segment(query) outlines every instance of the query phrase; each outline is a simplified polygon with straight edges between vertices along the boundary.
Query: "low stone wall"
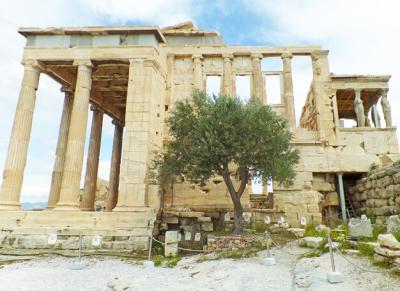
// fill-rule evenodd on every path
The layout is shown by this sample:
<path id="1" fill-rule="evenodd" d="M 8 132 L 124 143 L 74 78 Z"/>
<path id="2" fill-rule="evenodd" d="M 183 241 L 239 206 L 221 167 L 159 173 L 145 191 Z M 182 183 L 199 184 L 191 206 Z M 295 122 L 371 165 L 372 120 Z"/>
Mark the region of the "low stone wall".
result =
<path id="1" fill-rule="evenodd" d="M 268 193 L 270 194 L 250 194 L 250 205 L 252 209 L 273 209 L 274 205 L 273 204 L 273 193 Z"/>
<path id="2" fill-rule="evenodd" d="M 355 209 L 358 214 L 373 214 L 380 218 L 384 219 L 386 217 L 391 215 L 400 213 L 400 160 L 390 165 L 370 171 L 367 176 L 358 180 L 355 185 L 347 188 L 353 203 Z"/>
<path id="3" fill-rule="evenodd" d="M 100 238 L 93 236 L 63 235 L 58 235 L 55 241 L 52 241 L 53 237 L 50 235 L 40 234 L 32 235 L 15 234 L 7 232 L 0 232 L 0 253 L 4 254 L 23 253 L 42 253 L 60 253 L 77 254 L 81 243 L 81 253 L 100 254 L 108 254 L 112 255 L 119 254 L 137 254 L 147 249 L 148 237 L 122 236 L 101 236 Z M 94 243 L 95 239 L 99 239 L 99 244 Z"/>
<path id="4" fill-rule="evenodd" d="M 233 250 L 250 247 L 253 245 L 254 241 L 255 240 L 248 236 L 233 235 L 225 236 L 220 236 L 208 235 L 207 240 L 207 250 L 210 251 Z"/>
<path id="5" fill-rule="evenodd" d="M 81 243 L 83 253 L 115 254 L 124 253 L 135 253 L 148 249 L 149 238 L 152 233 L 155 216 L 153 210 L 149 208 L 144 208 L 139 211 L 113 212 L 64 211 L 0 211 L 0 253 L 41 253 L 76 253 Z"/>

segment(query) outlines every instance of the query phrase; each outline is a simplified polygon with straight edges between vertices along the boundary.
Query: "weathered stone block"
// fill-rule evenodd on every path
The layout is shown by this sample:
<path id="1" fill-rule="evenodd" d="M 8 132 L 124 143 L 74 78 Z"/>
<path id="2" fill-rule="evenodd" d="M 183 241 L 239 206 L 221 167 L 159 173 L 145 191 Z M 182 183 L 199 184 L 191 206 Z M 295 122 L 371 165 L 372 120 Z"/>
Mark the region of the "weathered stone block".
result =
<path id="1" fill-rule="evenodd" d="M 370 219 L 363 220 L 361 219 L 355 218 L 351 218 L 348 224 L 350 235 L 353 237 L 372 237 L 372 227 Z"/>
<path id="2" fill-rule="evenodd" d="M 210 232 L 214 230 L 213 223 L 211 222 L 205 222 L 201 223 L 201 230 L 208 232 Z"/>
<path id="3" fill-rule="evenodd" d="M 14 247 L 24 249 L 43 249 L 48 247 L 48 236 L 46 235 L 25 235 L 18 237 L 16 241 L 14 243 Z"/>
<path id="4" fill-rule="evenodd" d="M 305 237 L 299 240 L 299 245 L 303 247 L 316 248 L 317 248 L 323 245 L 324 241 L 324 238 L 320 237 Z"/>
<path id="5" fill-rule="evenodd" d="M 200 217 L 198 218 L 198 222 L 211 222 L 211 217 L 209 217 L 203 216 L 205 217 Z"/>
<path id="6" fill-rule="evenodd" d="M 380 255 L 387 257 L 400 257 L 400 250 L 393 250 L 388 248 L 380 247 L 379 248 L 375 248 L 375 252 Z"/>
<path id="7" fill-rule="evenodd" d="M 400 172 L 397 173 L 393 175 L 393 180 L 394 184 L 400 184 Z"/>
<path id="8" fill-rule="evenodd" d="M 379 242 L 381 246 L 387 247 L 391 249 L 398 250 L 400 250 L 400 242 L 395 238 L 393 234 L 389 233 L 391 234 L 382 234 L 378 235 L 378 242 Z"/>
<path id="9" fill-rule="evenodd" d="M 400 215 L 392 215 L 394 216 L 390 216 L 387 220 L 387 231 L 391 233 L 393 233 L 399 231 L 400 231 Z"/>

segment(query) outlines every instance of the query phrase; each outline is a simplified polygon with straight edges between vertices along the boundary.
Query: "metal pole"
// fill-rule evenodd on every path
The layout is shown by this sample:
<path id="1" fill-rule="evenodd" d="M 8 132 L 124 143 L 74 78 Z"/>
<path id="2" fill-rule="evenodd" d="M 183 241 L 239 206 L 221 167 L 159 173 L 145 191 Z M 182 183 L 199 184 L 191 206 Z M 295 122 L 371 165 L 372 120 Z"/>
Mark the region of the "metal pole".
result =
<path id="1" fill-rule="evenodd" d="M 80 235 L 79 238 L 79 243 L 78 258 L 80 262 L 81 260 L 81 256 L 82 242 L 82 235 Z"/>
<path id="2" fill-rule="evenodd" d="M 330 235 L 330 229 L 328 229 L 327 232 L 327 237 L 329 249 L 331 262 L 332 270 L 332 272 L 335 272 L 335 265 L 333 253 L 332 248 L 332 243 Z"/>
<path id="3" fill-rule="evenodd" d="M 151 260 L 152 246 L 152 235 L 150 235 L 149 240 L 149 247 L 148 258 L 149 262 Z"/>
<path id="4" fill-rule="evenodd" d="M 337 174 L 339 189 L 340 203 L 342 215 L 342 219 L 344 223 L 347 223 L 346 207 L 345 202 L 344 191 L 343 180 L 343 176 L 342 172 Z"/>

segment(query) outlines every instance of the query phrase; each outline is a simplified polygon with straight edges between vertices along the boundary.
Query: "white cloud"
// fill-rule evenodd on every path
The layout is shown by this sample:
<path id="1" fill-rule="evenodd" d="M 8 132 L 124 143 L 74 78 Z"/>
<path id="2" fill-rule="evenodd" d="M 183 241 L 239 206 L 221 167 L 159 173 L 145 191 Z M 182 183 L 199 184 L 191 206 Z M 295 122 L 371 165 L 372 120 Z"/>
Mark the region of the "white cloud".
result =
<path id="1" fill-rule="evenodd" d="M 186 21 L 192 18 L 198 9 L 194 9 L 192 2 L 194 1 L 186 0 L 177 0 L 173 1 L 167 0 L 152 0 L 142 1 L 120 0 L 116 1 L 104 0 L 81 0 L 87 7 L 94 12 L 106 17 L 110 17 L 109 21 L 120 23 L 123 22 L 128 22 L 133 20 L 160 26 L 175 24 L 181 22 Z"/>

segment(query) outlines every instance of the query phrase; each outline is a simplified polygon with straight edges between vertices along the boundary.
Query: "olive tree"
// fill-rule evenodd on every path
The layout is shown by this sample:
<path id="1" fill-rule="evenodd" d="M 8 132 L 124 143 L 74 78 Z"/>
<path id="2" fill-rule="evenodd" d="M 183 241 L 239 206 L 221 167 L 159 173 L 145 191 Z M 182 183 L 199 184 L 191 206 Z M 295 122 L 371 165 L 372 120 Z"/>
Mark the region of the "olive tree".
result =
<path id="1" fill-rule="evenodd" d="M 166 121 L 169 128 L 170 138 L 165 144 L 165 149 L 156 162 L 159 166 L 158 175 L 160 183 L 165 184 L 173 183 L 175 178 L 180 176 L 192 183 L 203 185 L 214 175 L 222 176 L 233 203 L 234 209 L 234 222 L 233 233 L 240 233 L 242 229 L 241 223 L 243 211 L 241 198 L 249 182 L 253 178 L 261 179 L 266 182 L 271 179 L 279 183 L 288 184 L 292 183 L 295 173 L 293 168 L 299 158 L 298 151 L 293 148 L 290 143 L 292 135 L 288 129 L 286 120 L 272 111 L 270 107 L 262 104 L 252 97 L 248 103 L 242 102 L 240 98 L 223 95 L 215 96 L 208 96 L 204 91 L 195 90 L 191 99 L 177 102 Z M 238 182 L 234 183 L 235 178 Z"/>

